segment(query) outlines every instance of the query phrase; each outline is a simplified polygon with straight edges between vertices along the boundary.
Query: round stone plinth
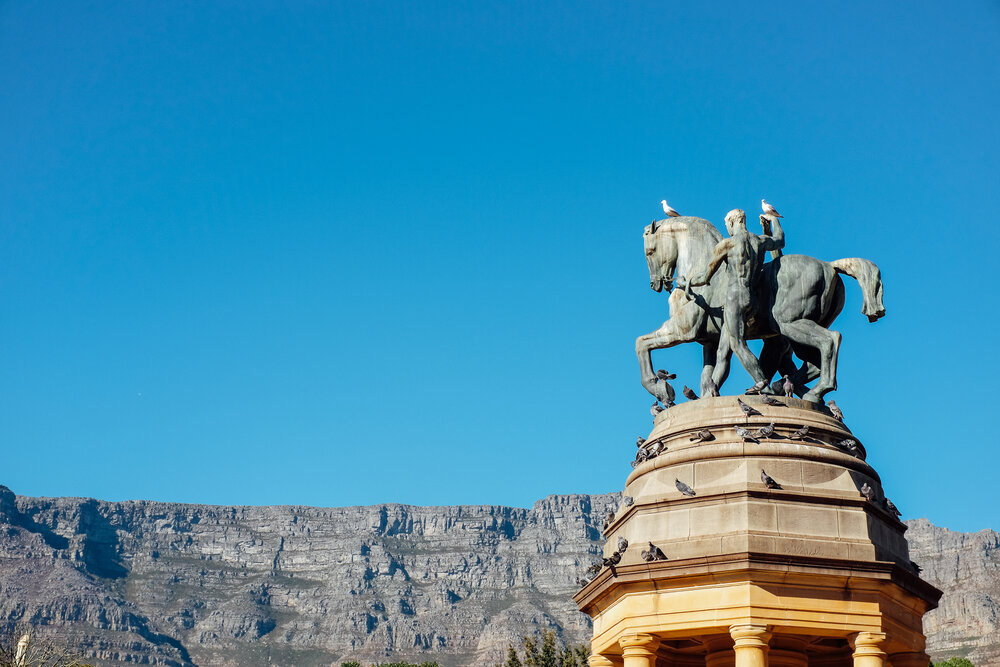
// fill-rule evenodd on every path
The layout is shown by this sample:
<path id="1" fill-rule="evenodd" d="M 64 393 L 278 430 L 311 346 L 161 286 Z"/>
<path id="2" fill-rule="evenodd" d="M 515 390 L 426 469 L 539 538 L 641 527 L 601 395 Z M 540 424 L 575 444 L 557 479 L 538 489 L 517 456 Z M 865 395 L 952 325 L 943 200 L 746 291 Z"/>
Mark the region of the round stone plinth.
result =
<path id="1" fill-rule="evenodd" d="M 885 507 L 879 476 L 865 461 L 866 451 L 860 441 L 823 406 L 793 398 L 778 398 L 780 406 L 767 405 L 759 395 L 738 397 L 762 414 L 746 416 L 733 395 L 685 402 L 663 411 L 658 417 L 644 447 L 659 447 L 660 454 L 639 464 L 629 476 L 624 491 L 635 503 L 617 515 L 607 530 L 606 556 L 615 550 L 618 536 L 638 546 L 625 552 L 622 565 L 641 561 L 640 549 L 653 541 L 670 559 L 691 558 L 747 552 L 870 561 L 881 560 L 908 564 L 908 550 L 903 534 L 905 527 Z M 866 499 L 861 490 L 866 483 L 874 492 L 873 500 Z M 736 426 L 751 432 L 753 439 L 739 436 Z M 805 437 L 795 435 L 804 425 L 810 428 Z M 710 431 L 710 439 L 702 440 L 698 432 Z M 764 472 L 775 484 L 765 483 Z M 683 484 L 695 494 L 685 494 Z"/>

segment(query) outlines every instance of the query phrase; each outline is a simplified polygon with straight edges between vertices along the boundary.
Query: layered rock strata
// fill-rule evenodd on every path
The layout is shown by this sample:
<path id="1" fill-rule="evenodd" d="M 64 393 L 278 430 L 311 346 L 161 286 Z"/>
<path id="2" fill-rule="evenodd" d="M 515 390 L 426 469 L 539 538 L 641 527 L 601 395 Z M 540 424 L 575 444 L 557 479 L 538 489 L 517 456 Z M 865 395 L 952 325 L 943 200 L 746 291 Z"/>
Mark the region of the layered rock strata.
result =
<path id="1" fill-rule="evenodd" d="M 619 494 L 551 496 L 526 509 L 492 506 L 420 507 L 393 505 L 345 508 L 208 506 L 138 501 L 105 502 L 86 499 L 18 497 L 0 486 L 0 621 L 8 626 L 29 624 L 58 641 L 74 645 L 103 665 L 134 664 L 185 666 L 262 665 L 325 666 L 343 661 L 436 660 L 444 666 L 489 665 L 523 634 L 551 628 L 567 643 L 587 642 L 592 628 L 572 602 L 577 580 L 603 550 L 602 523 L 611 509 L 619 511 Z M 940 607 L 924 619 L 933 656 L 973 651 L 973 658 L 997 654 L 1000 551 L 993 530 L 966 536 L 917 521 L 910 528 L 911 557 L 924 568 L 923 577 L 946 591 Z"/>

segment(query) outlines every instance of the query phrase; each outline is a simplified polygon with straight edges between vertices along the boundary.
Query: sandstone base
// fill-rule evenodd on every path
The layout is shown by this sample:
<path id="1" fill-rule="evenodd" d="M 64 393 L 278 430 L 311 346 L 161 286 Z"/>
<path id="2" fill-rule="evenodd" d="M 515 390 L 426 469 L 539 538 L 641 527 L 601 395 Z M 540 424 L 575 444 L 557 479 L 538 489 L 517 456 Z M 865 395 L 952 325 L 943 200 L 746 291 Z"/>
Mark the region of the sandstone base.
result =
<path id="1" fill-rule="evenodd" d="M 733 396 L 685 402 L 660 414 L 645 446 L 662 443 L 667 451 L 639 465 L 627 480 L 625 492 L 635 503 L 620 510 L 606 530 L 605 556 L 610 556 L 621 536 L 630 542 L 618 565 L 604 570 L 574 597 L 581 609 L 594 619 L 591 664 L 642 667 L 671 665 L 740 666 L 790 665 L 927 666 L 921 617 L 936 604 L 941 593 L 918 578 L 909 560 L 904 525 L 886 509 L 878 475 L 864 460 L 865 448 L 859 441 L 855 456 L 833 445 L 855 436 L 820 405 L 782 397 L 783 406 L 766 406 L 758 396 L 742 398 L 764 414 L 746 419 Z M 776 434 L 746 444 L 735 434 L 735 424 L 754 430 L 774 422 Z M 662 549 L 669 560 L 646 563 L 639 555 L 650 541 Z M 695 444 L 690 437 L 701 429 L 710 429 L 715 439 Z M 794 441 L 790 435 L 802 425 L 810 426 L 810 438 Z M 770 490 L 761 480 L 762 469 L 781 486 Z M 697 495 L 685 496 L 677 489 L 676 480 L 691 486 Z M 876 491 L 869 501 L 859 491 L 865 482 Z"/>

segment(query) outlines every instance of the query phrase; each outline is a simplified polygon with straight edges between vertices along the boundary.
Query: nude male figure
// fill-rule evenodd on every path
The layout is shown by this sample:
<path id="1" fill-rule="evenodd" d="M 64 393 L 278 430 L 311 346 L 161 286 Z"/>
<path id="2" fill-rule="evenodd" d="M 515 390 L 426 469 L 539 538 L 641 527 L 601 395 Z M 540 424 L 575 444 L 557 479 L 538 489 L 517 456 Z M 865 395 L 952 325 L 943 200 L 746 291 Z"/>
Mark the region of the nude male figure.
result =
<path id="1" fill-rule="evenodd" d="M 717 244 L 708 266 L 704 272 L 690 280 L 689 287 L 707 285 L 723 263 L 727 264 L 729 276 L 728 289 L 723 311 L 726 336 L 720 337 L 720 353 L 729 346 L 735 352 L 746 370 L 753 378 L 756 384 L 748 392 L 757 393 L 766 386 L 768 381 L 761 368 L 759 361 L 749 348 L 746 339 L 747 320 L 757 312 L 754 301 L 755 287 L 762 272 L 765 252 L 780 251 L 784 246 L 784 234 L 778 218 L 772 218 L 773 236 L 759 236 L 748 231 L 746 227 L 746 213 L 740 209 L 733 209 L 725 217 L 726 226 L 730 236 Z"/>

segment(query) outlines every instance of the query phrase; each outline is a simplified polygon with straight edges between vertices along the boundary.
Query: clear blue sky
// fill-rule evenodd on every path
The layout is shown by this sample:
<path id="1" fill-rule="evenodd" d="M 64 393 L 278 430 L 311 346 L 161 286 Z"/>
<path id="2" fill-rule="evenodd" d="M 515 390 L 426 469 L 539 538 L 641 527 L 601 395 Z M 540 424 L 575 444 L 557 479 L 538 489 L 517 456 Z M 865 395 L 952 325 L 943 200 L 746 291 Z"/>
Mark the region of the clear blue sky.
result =
<path id="1" fill-rule="evenodd" d="M 995 2 L 801 3 L 491 3 L 475 2 L 194 3 L 0 2 L 0 440 L 4 454 L 2 482 L 22 494 L 243 504 L 499 503 L 526 506 L 546 494 L 620 490 L 639 434 L 650 431 L 649 397 L 639 384 L 633 340 L 666 318 L 666 297 L 650 292 L 640 235 L 665 196 L 677 209 L 721 223 L 726 210 L 768 198 L 787 216 L 788 250 L 827 258 L 864 255 L 882 266 L 888 317 L 871 326 L 860 313 L 860 292 L 849 280 L 837 398 L 903 514 L 964 530 L 999 527 L 997 373 L 1000 156 L 1000 6 Z M 699 348 L 674 348 L 655 358 L 689 385 L 698 381 Z M 748 386 L 737 373 L 725 389 Z"/>

